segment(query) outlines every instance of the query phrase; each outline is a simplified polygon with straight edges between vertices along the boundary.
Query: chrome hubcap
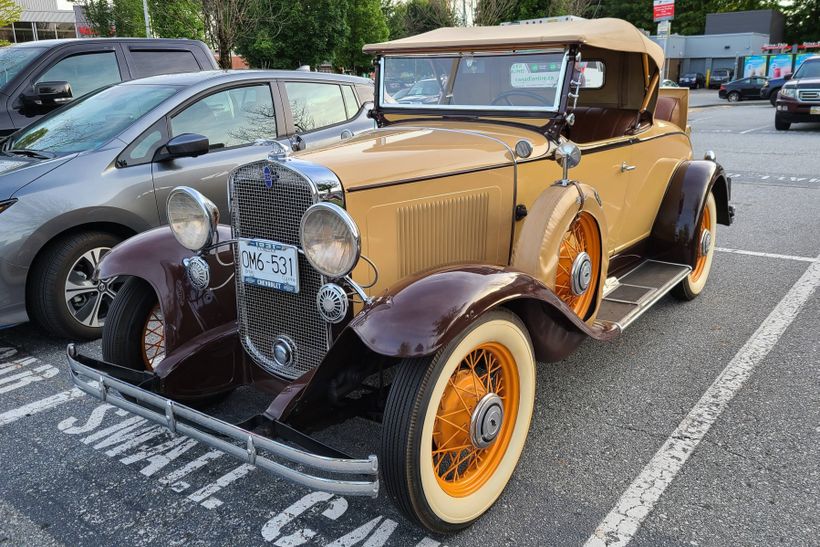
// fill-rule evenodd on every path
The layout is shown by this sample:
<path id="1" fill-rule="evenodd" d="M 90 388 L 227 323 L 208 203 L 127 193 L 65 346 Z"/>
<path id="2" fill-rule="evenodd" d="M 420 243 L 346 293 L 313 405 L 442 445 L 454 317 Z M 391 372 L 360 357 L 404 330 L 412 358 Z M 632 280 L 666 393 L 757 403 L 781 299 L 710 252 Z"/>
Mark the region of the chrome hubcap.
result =
<path id="1" fill-rule="evenodd" d="M 98 328 L 102 326 L 111 304 L 121 284 L 116 277 L 103 280 L 95 280 L 93 276 L 101 259 L 111 249 L 106 246 L 89 250 L 78 258 L 69 270 L 64 289 L 65 302 L 73 318 L 82 325 L 93 328 Z"/>
<path id="2" fill-rule="evenodd" d="M 708 230 L 704 230 L 701 237 L 700 244 L 700 252 L 702 256 L 707 256 L 712 245 L 712 233 Z"/>
<path id="3" fill-rule="evenodd" d="M 472 444 L 477 448 L 486 448 L 494 442 L 500 431 L 503 421 L 503 403 L 500 397 L 494 393 L 488 393 L 479 401 L 471 416 L 470 435 Z"/>
<path id="4" fill-rule="evenodd" d="M 590 285 L 592 273 L 592 264 L 589 255 L 585 252 L 581 252 L 573 262 L 571 270 L 571 291 L 577 296 L 583 295 Z"/>

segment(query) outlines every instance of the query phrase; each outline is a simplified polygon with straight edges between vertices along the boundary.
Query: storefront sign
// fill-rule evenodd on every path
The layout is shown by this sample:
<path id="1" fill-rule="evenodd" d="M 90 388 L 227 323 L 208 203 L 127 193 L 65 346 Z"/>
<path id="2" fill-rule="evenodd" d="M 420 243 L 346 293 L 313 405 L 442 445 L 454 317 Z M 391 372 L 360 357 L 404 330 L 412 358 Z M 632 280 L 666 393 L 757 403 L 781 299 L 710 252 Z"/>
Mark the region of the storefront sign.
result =
<path id="1" fill-rule="evenodd" d="M 653 18 L 655 22 L 674 19 L 674 0 L 653 0 Z"/>

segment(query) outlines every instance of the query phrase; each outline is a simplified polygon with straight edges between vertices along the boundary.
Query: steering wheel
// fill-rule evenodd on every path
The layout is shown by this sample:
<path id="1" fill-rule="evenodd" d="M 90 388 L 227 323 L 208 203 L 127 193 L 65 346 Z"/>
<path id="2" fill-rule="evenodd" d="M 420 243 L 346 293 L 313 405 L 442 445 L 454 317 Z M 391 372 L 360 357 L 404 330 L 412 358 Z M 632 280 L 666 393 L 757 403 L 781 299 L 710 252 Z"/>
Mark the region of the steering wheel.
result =
<path id="1" fill-rule="evenodd" d="M 491 101 L 491 105 L 498 105 L 502 100 L 508 106 L 515 106 L 510 101 L 510 97 L 518 96 L 530 98 L 545 106 L 550 106 L 553 104 L 545 99 L 545 98 L 533 92 L 521 90 L 509 90 L 498 95 Z"/>

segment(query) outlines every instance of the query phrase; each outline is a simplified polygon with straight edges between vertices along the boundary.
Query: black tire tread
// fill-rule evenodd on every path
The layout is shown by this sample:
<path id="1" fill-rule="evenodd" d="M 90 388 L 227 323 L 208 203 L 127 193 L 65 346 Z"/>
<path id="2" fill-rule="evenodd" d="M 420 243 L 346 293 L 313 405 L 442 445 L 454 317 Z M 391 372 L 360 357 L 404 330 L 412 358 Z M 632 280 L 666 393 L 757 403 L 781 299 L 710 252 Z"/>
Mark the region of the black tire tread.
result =
<path id="1" fill-rule="evenodd" d="M 137 370 L 145 370 L 140 344 L 147 315 L 156 304 L 157 298 L 152 288 L 144 280 L 137 278 L 131 278 L 124 283 L 113 302 L 103 327 L 101 346 L 103 358 L 107 362 Z"/>
<path id="2" fill-rule="evenodd" d="M 63 265 L 80 249 L 98 246 L 113 246 L 122 239 L 110 233 L 101 231 L 85 231 L 66 235 L 47 244 L 33 264 L 27 283 L 27 308 L 32 319 L 48 332 L 58 337 L 92 339 L 100 336 L 100 329 L 96 329 L 77 325 L 66 325 L 62 310 L 63 288 L 61 284 L 63 280 L 58 279 Z M 53 293 L 56 285 L 58 294 Z"/>

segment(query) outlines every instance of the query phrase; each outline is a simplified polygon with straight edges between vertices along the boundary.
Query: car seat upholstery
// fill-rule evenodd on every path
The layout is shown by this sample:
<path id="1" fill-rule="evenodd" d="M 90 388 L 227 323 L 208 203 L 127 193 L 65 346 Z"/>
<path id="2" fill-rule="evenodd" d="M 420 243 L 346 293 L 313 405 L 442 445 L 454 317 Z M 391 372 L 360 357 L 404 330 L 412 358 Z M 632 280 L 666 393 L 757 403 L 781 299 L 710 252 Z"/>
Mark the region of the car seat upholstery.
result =
<path id="1" fill-rule="evenodd" d="M 663 120 L 675 123 L 678 117 L 680 109 L 680 102 L 679 98 L 670 96 L 660 96 L 657 100 L 654 116 L 655 120 Z"/>
<path id="2" fill-rule="evenodd" d="M 626 109 L 595 107 L 576 107 L 573 111 L 575 115 L 575 122 L 570 130 L 570 137 L 574 142 L 583 143 L 608 139 L 623 136 L 636 125 L 638 114 L 636 110 Z"/>

